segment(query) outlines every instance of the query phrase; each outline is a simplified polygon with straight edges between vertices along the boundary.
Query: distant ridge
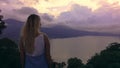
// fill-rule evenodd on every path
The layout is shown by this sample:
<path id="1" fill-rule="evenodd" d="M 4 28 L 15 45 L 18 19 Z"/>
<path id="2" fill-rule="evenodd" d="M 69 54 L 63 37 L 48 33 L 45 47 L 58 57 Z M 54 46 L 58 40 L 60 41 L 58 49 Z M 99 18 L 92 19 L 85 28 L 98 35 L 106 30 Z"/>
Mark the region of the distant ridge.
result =
<path id="1" fill-rule="evenodd" d="M 106 33 L 97 32 L 93 32 L 81 30 L 76 30 L 66 26 L 62 25 L 55 25 L 57 26 L 49 27 L 43 27 L 41 30 L 46 33 L 47 33 L 48 36 L 53 39 L 56 38 L 69 38 L 73 37 L 88 36 L 120 36 L 120 35 L 116 34 Z M 1 36 L 0 34 L 0 38 L 7 37 L 12 39 L 18 41 L 18 40 L 20 36 L 20 32 L 22 27 L 24 23 L 13 19 L 8 19 L 4 21 L 8 24 L 8 25 L 6 29 L 3 30 Z"/>

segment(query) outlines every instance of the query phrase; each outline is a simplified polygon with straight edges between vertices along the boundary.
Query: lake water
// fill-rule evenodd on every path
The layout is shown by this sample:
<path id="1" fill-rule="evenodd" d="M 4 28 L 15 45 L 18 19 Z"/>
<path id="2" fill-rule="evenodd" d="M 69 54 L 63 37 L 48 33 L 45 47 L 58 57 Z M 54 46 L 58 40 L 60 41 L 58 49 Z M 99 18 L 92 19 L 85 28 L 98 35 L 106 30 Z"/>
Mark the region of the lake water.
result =
<path id="1" fill-rule="evenodd" d="M 51 44 L 51 52 L 53 60 L 58 62 L 62 62 L 62 61 L 66 62 L 68 58 L 74 57 L 78 57 L 78 58 L 82 59 L 83 62 L 86 63 L 88 59 L 92 58 L 90 57 L 96 54 L 94 53 L 98 53 L 102 50 L 105 49 L 108 45 L 109 44 L 115 42 L 120 42 L 120 38 L 116 37 L 112 37 L 98 36 L 85 36 L 83 37 L 70 38 L 58 39 L 54 39 L 50 40 Z"/>

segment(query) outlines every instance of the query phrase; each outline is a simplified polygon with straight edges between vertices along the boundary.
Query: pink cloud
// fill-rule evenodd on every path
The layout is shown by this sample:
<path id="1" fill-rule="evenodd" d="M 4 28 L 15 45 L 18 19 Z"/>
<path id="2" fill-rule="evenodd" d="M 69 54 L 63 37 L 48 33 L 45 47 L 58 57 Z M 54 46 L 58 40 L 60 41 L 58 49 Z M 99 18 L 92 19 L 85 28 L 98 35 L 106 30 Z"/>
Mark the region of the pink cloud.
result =
<path id="1" fill-rule="evenodd" d="M 45 25 L 49 24 L 56 25 L 56 22 L 58 26 L 60 24 L 69 26 L 75 29 L 93 31 L 97 31 L 101 30 L 103 32 L 118 32 L 120 25 L 120 6 L 118 2 L 112 3 L 113 4 L 108 3 L 105 1 L 102 0 L 97 3 L 101 4 L 101 7 L 94 11 L 93 11 L 89 8 L 85 6 L 81 6 L 77 4 L 72 5 L 71 11 L 62 12 L 57 18 L 56 20 L 52 15 L 45 13 L 47 14 L 44 14 L 38 13 L 38 11 L 34 8 L 21 6 L 21 8 L 13 8 L 15 7 L 11 6 L 12 2 L 10 3 L 9 4 L 9 8 L 8 5 L 4 5 L 0 4 L 0 9 L 4 11 L 2 13 L 5 17 L 6 18 L 11 18 L 19 20 L 23 20 L 22 19 L 26 20 L 27 16 L 30 14 L 35 13 L 39 14 L 42 18 Z M 0 0 L 1 3 L 6 3 L 10 1 L 8 0 L 4 0 L 6 1 Z M 20 2 L 15 2 L 18 3 Z M 117 28 L 116 26 L 117 24 Z M 53 22 L 55 23 L 52 23 Z"/>
<path id="2" fill-rule="evenodd" d="M 58 22 L 72 27 L 73 28 L 82 30 L 95 31 L 100 31 L 101 29 L 101 32 L 109 32 L 120 33 L 118 32 L 120 25 L 120 18 L 119 20 L 120 16 L 120 5 L 117 3 L 110 4 L 108 3 L 104 3 L 104 5 L 103 5 L 98 9 L 95 11 L 93 11 L 88 8 L 84 6 L 80 6 L 76 4 L 74 5 L 73 6 L 71 11 L 60 13 L 62 14 L 58 17 L 57 21 L 58 19 Z M 116 27 L 114 26 L 119 25 Z M 115 29 L 112 29 L 113 28 Z"/>

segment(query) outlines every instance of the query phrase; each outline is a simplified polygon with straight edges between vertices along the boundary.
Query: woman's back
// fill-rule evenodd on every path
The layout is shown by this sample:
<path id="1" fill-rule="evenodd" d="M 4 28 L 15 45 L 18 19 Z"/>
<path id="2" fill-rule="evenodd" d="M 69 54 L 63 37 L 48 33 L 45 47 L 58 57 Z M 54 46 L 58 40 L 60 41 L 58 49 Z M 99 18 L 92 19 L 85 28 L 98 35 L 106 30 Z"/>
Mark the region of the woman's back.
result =
<path id="1" fill-rule="evenodd" d="M 49 65 L 50 67 L 51 62 L 50 49 L 50 45 L 48 37 L 43 33 L 40 31 L 41 24 L 41 20 L 39 16 L 35 14 L 31 14 L 27 19 L 26 23 L 25 23 L 21 33 L 21 36 L 19 44 L 20 46 L 20 52 L 22 67 L 25 68 L 23 67 L 28 68 L 48 68 Z M 37 38 L 36 36 L 37 34 Z"/>
<path id="2" fill-rule="evenodd" d="M 45 35 L 41 34 L 35 38 L 34 49 L 35 47 L 33 54 L 26 53 L 25 66 L 25 68 L 48 68 L 48 64 L 46 59 L 45 56 L 45 49 L 44 40 L 44 36 Z"/>
<path id="3" fill-rule="evenodd" d="M 34 48 L 35 48 L 33 54 L 30 54 L 26 52 L 26 55 L 33 56 L 39 56 L 44 53 L 45 46 L 44 43 L 44 35 L 42 33 L 38 35 L 35 39 Z"/>

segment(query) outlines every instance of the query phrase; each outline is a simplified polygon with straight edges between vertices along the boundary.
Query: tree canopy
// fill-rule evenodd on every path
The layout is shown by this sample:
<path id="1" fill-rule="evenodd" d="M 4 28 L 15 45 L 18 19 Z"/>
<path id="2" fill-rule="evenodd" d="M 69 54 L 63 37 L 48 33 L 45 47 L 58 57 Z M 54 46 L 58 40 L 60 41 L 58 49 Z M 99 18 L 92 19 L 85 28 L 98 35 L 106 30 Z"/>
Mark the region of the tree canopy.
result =
<path id="1" fill-rule="evenodd" d="M 105 47 L 107 48 L 99 53 L 101 54 L 97 54 L 90 59 L 89 59 L 87 64 L 85 65 L 90 65 L 94 68 L 120 68 L 120 43 L 114 42 L 116 43 L 112 43 L 107 47 Z"/>
<path id="2" fill-rule="evenodd" d="M 20 68 L 20 60 L 18 48 L 16 44 L 17 43 L 15 43 L 11 40 L 7 38 L 2 38 L 4 39 L 0 39 L 0 68 Z"/>

